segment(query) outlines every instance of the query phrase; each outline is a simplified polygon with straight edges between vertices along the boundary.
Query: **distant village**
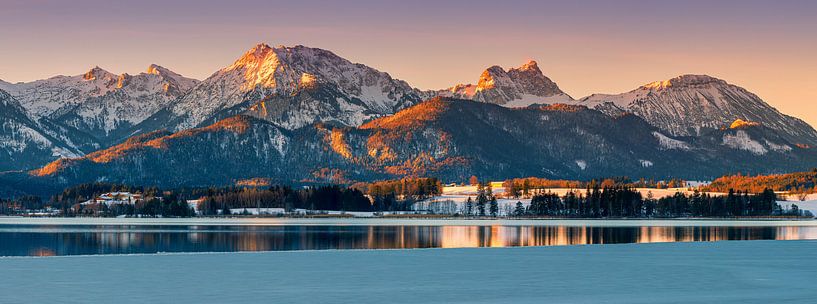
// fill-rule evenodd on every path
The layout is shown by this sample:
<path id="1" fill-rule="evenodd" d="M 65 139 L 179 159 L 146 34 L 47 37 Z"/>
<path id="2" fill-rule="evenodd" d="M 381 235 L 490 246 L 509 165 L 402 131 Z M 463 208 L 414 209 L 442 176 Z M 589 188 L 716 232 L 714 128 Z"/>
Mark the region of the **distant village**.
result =
<path id="1" fill-rule="evenodd" d="M 45 203 L 35 196 L 2 201 L 0 215 L 45 217 L 80 216 L 105 217 L 180 217 L 203 216 L 314 216 L 370 217 L 393 216 L 493 217 L 708 217 L 787 216 L 812 217 L 817 206 L 817 194 L 801 193 L 795 196 L 782 192 L 775 193 L 768 189 L 762 193 L 701 191 L 705 187 L 714 188 L 709 185 L 684 181 L 624 183 L 609 179 L 596 183 L 530 178 L 514 179 L 501 182 L 481 182 L 475 176 L 467 183 L 455 183 L 443 184 L 435 178 L 420 178 L 373 182 L 346 187 L 335 185 L 293 187 L 285 186 L 255 185 L 218 188 L 206 188 L 191 192 L 183 190 L 163 191 L 153 188 L 113 187 L 108 184 L 88 184 L 69 189 Z M 120 190 L 103 192 L 112 188 Z"/>

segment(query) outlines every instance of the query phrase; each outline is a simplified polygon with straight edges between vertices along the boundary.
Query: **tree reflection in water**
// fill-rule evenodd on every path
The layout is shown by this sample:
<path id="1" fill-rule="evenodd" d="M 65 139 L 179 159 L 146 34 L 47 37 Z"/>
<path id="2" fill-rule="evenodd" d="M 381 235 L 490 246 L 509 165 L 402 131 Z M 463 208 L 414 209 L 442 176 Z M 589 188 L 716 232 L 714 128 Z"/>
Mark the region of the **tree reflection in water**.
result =
<path id="1" fill-rule="evenodd" d="M 732 227 L 704 226 L 674 227 L 649 226 L 619 227 L 533 226 L 52 226 L 21 226 L 8 225 L 0 227 L 0 256 L 24 256 L 180 252 L 278 251 L 285 250 L 438 248 L 530 246 L 555 246 L 568 245 L 743 240 L 784 240 L 817 239 L 817 227 Z"/>

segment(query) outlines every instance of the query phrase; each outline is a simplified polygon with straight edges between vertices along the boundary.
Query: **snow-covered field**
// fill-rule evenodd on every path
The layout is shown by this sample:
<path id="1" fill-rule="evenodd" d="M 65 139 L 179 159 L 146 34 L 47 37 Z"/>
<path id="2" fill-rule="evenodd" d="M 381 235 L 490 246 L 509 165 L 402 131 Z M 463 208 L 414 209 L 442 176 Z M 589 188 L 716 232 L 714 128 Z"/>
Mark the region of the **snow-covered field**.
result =
<path id="1" fill-rule="evenodd" d="M 646 188 L 635 188 L 645 197 L 651 192 L 654 198 L 660 198 L 674 195 L 677 192 L 688 194 L 694 193 L 688 188 L 668 188 L 664 189 Z M 443 187 L 443 196 L 470 196 L 473 198 L 477 193 L 477 186 L 465 185 L 467 186 L 447 186 Z M 544 190 L 545 193 L 554 193 L 561 196 L 571 191 L 585 194 L 586 189 L 582 188 L 549 188 Z M 494 195 L 501 196 L 505 194 L 505 190 L 500 183 L 495 182 L 492 191 Z M 720 193 L 712 193 L 715 194 L 722 194 Z"/>
<path id="2" fill-rule="evenodd" d="M 442 194 L 418 203 L 414 206 L 415 210 L 424 210 L 431 209 L 444 214 L 447 209 L 439 204 L 449 202 L 455 204 L 457 210 L 460 210 L 469 197 L 473 200 L 476 200 L 477 190 L 476 186 L 467 185 L 465 186 L 444 186 Z M 517 202 L 520 202 L 526 207 L 530 205 L 531 198 L 522 198 L 516 199 L 505 196 L 505 190 L 499 182 L 494 182 L 492 190 L 493 194 L 498 197 L 497 202 L 499 206 L 499 215 L 504 215 L 513 210 Z M 674 195 L 679 192 L 689 195 L 693 193 L 689 188 L 669 188 L 665 189 L 643 188 L 635 188 L 644 197 L 652 197 L 657 199 Z M 563 188 L 550 188 L 544 190 L 544 193 L 552 193 L 560 196 L 564 196 L 569 192 L 573 192 L 581 195 L 585 195 L 587 189 Z M 711 192 L 712 195 L 726 195 L 723 193 L 719 193 Z M 435 203 L 438 206 L 434 207 Z"/>
<path id="3" fill-rule="evenodd" d="M 397 303 L 814 303 L 817 293 L 813 283 L 817 270 L 807 259 L 817 250 L 817 241 L 740 241 L 732 242 L 636 244 L 550 247 L 451 249 L 312 251 L 255 253 L 230 253 L 55 257 L 41 258 L 0 258 L 0 286 L 6 286 L 0 302 L 10 303 Z"/>
<path id="4" fill-rule="evenodd" d="M 428 206 L 448 202 L 455 204 L 457 210 L 460 210 L 469 197 L 473 200 L 476 200 L 477 190 L 477 186 L 448 186 L 444 187 L 442 195 L 436 196 L 415 205 L 415 210 L 435 209 Z M 517 202 L 521 202 L 526 207 L 530 205 L 530 199 L 523 198 L 517 199 L 505 197 L 505 189 L 498 183 L 494 183 L 493 192 L 498 197 L 497 201 L 499 206 L 499 215 L 505 215 L 514 208 Z M 806 197 L 805 201 L 801 201 L 799 197 L 792 195 L 786 197 L 786 200 L 777 202 L 785 209 L 791 208 L 791 204 L 795 204 L 801 209 L 811 211 L 812 214 L 817 215 L 817 194 L 811 194 Z M 679 192 L 688 195 L 694 193 L 688 188 L 669 188 L 665 189 L 643 188 L 635 188 L 644 197 L 652 197 L 656 199 L 672 196 Z M 569 192 L 572 192 L 584 195 L 587 189 L 557 188 L 544 189 L 544 193 L 552 193 L 563 196 Z M 712 195 L 726 195 L 725 193 L 711 192 L 707 192 Z"/>
<path id="5" fill-rule="evenodd" d="M 785 201 L 778 201 L 782 208 L 790 209 L 792 204 L 797 205 L 799 209 L 804 210 L 808 210 L 817 217 L 817 194 L 810 194 L 805 197 L 805 200 L 801 201 L 800 198 L 795 195 L 787 196 Z"/>

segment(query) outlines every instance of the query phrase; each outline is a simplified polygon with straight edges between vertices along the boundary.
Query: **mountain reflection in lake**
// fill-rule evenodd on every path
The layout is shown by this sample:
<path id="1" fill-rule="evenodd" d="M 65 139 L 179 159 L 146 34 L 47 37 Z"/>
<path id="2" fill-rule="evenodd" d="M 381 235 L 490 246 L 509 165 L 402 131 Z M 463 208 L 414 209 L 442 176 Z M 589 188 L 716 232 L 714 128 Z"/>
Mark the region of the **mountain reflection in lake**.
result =
<path id="1" fill-rule="evenodd" d="M 84 255 L 175 252 L 210 252 L 357 249 L 448 248 L 471 247 L 543 246 L 632 243 L 711 241 L 732 240 L 782 240 L 817 239 L 817 227 L 584 227 L 562 226 L 59 226 L 1 225 L 0 230 L 0 256 Z"/>

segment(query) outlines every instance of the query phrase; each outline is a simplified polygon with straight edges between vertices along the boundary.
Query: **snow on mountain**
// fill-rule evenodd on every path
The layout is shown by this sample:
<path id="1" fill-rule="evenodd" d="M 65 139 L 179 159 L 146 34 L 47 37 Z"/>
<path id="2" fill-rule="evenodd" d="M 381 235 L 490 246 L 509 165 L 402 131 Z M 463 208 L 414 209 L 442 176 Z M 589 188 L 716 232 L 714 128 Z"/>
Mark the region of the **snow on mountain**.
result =
<path id="1" fill-rule="evenodd" d="M 817 131 L 801 120 L 781 113 L 754 94 L 740 87 L 730 84 L 723 80 L 704 75 L 684 75 L 669 80 L 650 83 L 629 92 L 614 95 L 606 94 L 595 94 L 581 99 L 578 103 L 611 114 L 617 114 L 623 112 L 630 112 L 643 118 L 653 125 L 673 135 L 679 136 L 700 135 L 707 129 L 718 129 L 726 127 L 738 119 L 756 122 L 786 134 L 788 139 L 793 142 L 814 144 L 817 140 Z"/>
<path id="2" fill-rule="evenodd" d="M 421 92 L 409 86 L 406 82 L 394 79 L 388 74 L 363 65 L 351 62 L 325 50 L 297 45 L 293 47 L 280 46 L 273 48 L 263 43 L 255 46 L 229 66 L 220 70 L 205 80 L 177 102 L 168 107 L 165 114 L 170 122 L 167 127 L 177 130 L 194 127 L 236 114 L 247 112 L 289 129 L 301 127 L 310 123 L 332 121 L 347 125 L 359 125 L 367 119 L 389 114 L 420 101 Z"/>
<path id="3" fill-rule="evenodd" d="M 118 79 L 116 75 L 98 67 L 94 67 L 84 74 L 73 76 L 57 76 L 50 78 L 26 83 L 4 84 L 0 88 L 6 91 L 13 96 L 36 118 L 45 117 L 66 112 L 70 109 L 88 98 L 102 96 L 115 89 Z"/>
<path id="4" fill-rule="evenodd" d="M 182 94 L 197 85 L 200 81 L 195 79 L 185 77 L 166 68 L 152 63 L 147 69 L 146 74 L 159 76 L 159 78 L 166 81 L 163 85 L 163 91 L 169 94 L 176 95 Z M 172 90 L 179 90 L 175 92 Z"/>
<path id="5" fill-rule="evenodd" d="M 732 148 L 742 150 L 748 151 L 756 155 L 765 155 L 768 151 L 761 143 L 752 139 L 746 132 L 742 130 L 738 130 L 735 134 L 725 134 L 723 137 L 723 144 Z"/>
<path id="6" fill-rule="evenodd" d="M 93 68 L 84 74 L 73 76 L 58 76 L 33 82 L 12 84 L 2 83 L 0 87 L 7 89 L 35 119 L 49 121 L 65 129 L 88 134 L 103 142 L 109 137 L 140 122 L 182 95 L 193 87 L 199 81 L 184 77 L 163 67 L 153 64 L 148 67 L 147 71 L 134 75 L 127 74 L 116 75 L 98 67 Z"/>
<path id="7" fill-rule="evenodd" d="M 86 153 L 119 144 L 132 136 L 164 128 L 177 131 L 212 125 L 241 113 L 261 122 L 250 126 L 268 125 L 294 132 L 312 124 L 360 126 L 394 113 L 433 97 L 455 97 L 444 105 L 478 101 L 485 115 L 494 115 L 496 111 L 526 112 L 515 108 L 539 109 L 530 105 L 562 103 L 570 105 L 533 113 L 545 124 L 557 113 L 594 109 L 605 113 L 586 114 L 590 120 L 611 119 L 622 125 L 620 136 L 609 136 L 600 129 L 595 137 L 613 140 L 637 132 L 643 136 L 637 143 L 670 154 L 700 154 L 701 159 L 716 159 L 719 153 L 737 153 L 746 159 L 729 159 L 724 165 L 734 165 L 756 156 L 797 159 L 809 147 L 817 145 L 817 131 L 801 120 L 782 114 L 752 93 L 719 79 L 702 75 L 687 75 L 648 84 L 620 95 L 595 94 L 576 101 L 544 75 L 535 61 L 507 70 L 495 65 L 484 71 L 476 84 L 458 85 L 446 90 L 420 91 L 386 73 L 342 58 L 329 51 L 301 46 L 273 48 L 259 43 L 229 65 L 202 81 L 186 78 L 158 65 L 150 65 L 144 73 L 117 75 L 96 67 L 81 75 L 59 76 L 27 83 L 0 82 L 0 89 L 8 89 L 4 125 L 0 133 L 0 150 L 15 155 L 32 151 L 37 161 Z M 612 166 L 615 162 L 597 159 L 588 154 L 562 169 L 577 173 L 599 170 L 601 163 Z M 669 168 L 651 149 L 642 158 L 625 160 L 638 165 L 631 170 Z M 597 141 L 554 152 L 559 158 L 600 146 Z M 437 155 L 447 147 L 428 140 L 428 151 L 406 148 L 409 153 Z M 579 125 L 557 132 L 575 132 L 577 137 L 595 136 Z M 521 133 L 535 132 L 510 123 L 499 129 Z M 427 117 L 421 107 L 400 116 Z M 306 145 L 314 144 L 316 139 L 306 136 L 291 140 Z M 270 142 L 283 156 L 287 150 L 275 140 Z M 486 120 L 485 125 L 473 128 L 481 131 L 497 121 Z M 418 162 L 423 159 L 403 158 Z M 585 122 L 569 120 L 577 125 Z"/>
<path id="8" fill-rule="evenodd" d="M 437 91 L 438 96 L 460 98 L 502 105 L 508 107 L 525 107 L 535 104 L 575 103 L 573 98 L 561 91 L 557 85 L 542 73 L 535 61 L 530 61 L 517 68 L 512 68 L 506 71 L 498 66 L 489 67 L 481 75 L 477 84 L 460 84 L 446 90 Z"/>
<path id="9" fill-rule="evenodd" d="M 651 133 L 659 141 L 659 145 L 662 149 L 675 150 L 690 150 L 690 145 L 683 141 L 671 138 L 659 132 L 655 131 Z"/>
<path id="10" fill-rule="evenodd" d="M 80 130 L 89 130 L 108 135 L 118 129 L 131 127 L 141 122 L 178 98 L 197 84 L 197 80 L 186 78 L 165 68 L 153 64 L 148 67 L 147 71 L 136 75 L 123 74 L 118 76 L 115 89 L 102 96 L 96 97 L 90 97 L 69 112 L 55 119 Z"/>
<path id="11" fill-rule="evenodd" d="M 18 101 L 5 91 L 0 90 L 0 171 L 25 169 L 40 165 L 45 162 L 61 157 L 74 157 L 78 154 L 41 130 L 40 126 L 32 119 Z"/>
<path id="12" fill-rule="evenodd" d="M 0 176 L 0 185 L 4 179 L 19 182 L 18 178 L 33 185 L 65 185 L 103 180 L 129 184 L 171 186 L 195 186 L 232 184 L 239 180 L 261 178 L 282 181 L 367 181 L 408 176 L 436 176 L 445 180 L 467 180 L 471 175 L 486 176 L 492 174 L 498 179 L 522 176 L 538 176 L 563 179 L 605 176 L 642 176 L 705 179 L 737 171 L 749 174 L 804 170 L 817 163 L 817 150 L 795 147 L 762 125 L 713 131 L 703 136 L 674 139 L 665 135 L 636 115 L 611 116 L 582 106 L 555 105 L 512 109 L 482 102 L 447 98 L 434 98 L 402 110 L 393 115 L 375 119 L 357 127 L 340 127 L 321 124 L 287 131 L 271 121 L 246 115 L 235 115 L 208 126 L 175 132 L 159 131 L 134 137 L 119 145 L 86 155 L 79 159 L 59 160 L 23 176 Z M 775 152 L 767 142 L 794 147 L 786 153 Z"/>

